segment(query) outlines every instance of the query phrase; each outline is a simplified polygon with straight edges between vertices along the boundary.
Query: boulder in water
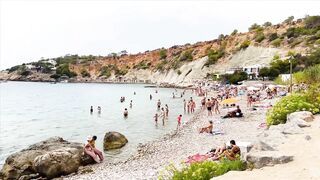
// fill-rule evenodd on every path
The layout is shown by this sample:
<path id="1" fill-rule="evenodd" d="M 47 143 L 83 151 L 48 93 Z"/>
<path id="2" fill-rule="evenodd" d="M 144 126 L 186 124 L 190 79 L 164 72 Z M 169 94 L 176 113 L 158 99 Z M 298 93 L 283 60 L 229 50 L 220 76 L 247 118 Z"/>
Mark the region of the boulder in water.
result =
<path id="1" fill-rule="evenodd" d="M 71 142 L 66 141 L 60 137 L 54 137 L 40 142 L 33 145 L 19 152 L 13 154 L 9 156 L 6 160 L 1 171 L 1 179 L 16 179 L 28 177 L 33 174 L 39 174 L 42 176 L 49 178 L 57 177 L 61 175 L 69 174 L 76 171 L 82 165 L 87 165 L 88 161 L 83 161 L 83 144 L 79 143 Z M 94 162 L 93 160 L 90 162 Z"/>
<path id="2" fill-rule="evenodd" d="M 116 132 L 107 132 L 104 137 L 104 141 L 103 146 L 105 151 L 106 150 L 117 149 L 123 147 L 128 141 L 125 136 L 120 133 Z"/>

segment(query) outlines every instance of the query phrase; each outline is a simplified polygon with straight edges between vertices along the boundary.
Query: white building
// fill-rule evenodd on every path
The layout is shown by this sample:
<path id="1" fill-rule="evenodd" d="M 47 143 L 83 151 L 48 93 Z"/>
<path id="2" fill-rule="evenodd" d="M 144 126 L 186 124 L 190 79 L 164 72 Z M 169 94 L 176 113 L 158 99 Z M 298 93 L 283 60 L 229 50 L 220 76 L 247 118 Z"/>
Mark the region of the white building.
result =
<path id="1" fill-rule="evenodd" d="M 259 64 L 257 64 L 255 65 L 249 66 L 247 66 L 243 67 L 242 70 L 247 73 L 250 79 L 253 79 L 258 77 L 260 69 L 267 66 Z"/>

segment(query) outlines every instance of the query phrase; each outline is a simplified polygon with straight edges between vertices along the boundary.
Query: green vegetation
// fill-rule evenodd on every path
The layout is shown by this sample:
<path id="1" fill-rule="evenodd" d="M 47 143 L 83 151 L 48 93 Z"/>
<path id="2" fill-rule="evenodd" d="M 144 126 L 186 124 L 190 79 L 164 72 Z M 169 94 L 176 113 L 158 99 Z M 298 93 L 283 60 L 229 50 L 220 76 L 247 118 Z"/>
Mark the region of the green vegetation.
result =
<path id="1" fill-rule="evenodd" d="M 309 29 L 314 28 L 319 28 L 320 26 L 320 16 L 308 16 L 307 18 L 306 16 L 304 23 L 305 21 L 305 28 L 311 28 Z"/>
<path id="2" fill-rule="evenodd" d="M 210 49 L 208 52 L 208 59 L 206 63 L 204 65 L 208 67 L 213 64 L 215 64 L 218 60 L 219 58 L 223 57 L 224 53 L 225 55 L 224 49 L 214 50 Z"/>
<path id="3" fill-rule="evenodd" d="M 262 25 L 265 27 L 268 27 L 272 25 L 272 23 L 270 22 L 266 22 Z"/>
<path id="4" fill-rule="evenodd" d="M 249 27 L 249 31 L 256 30 L 262 27 L 256 23 L 255 23 L 253 24 Z"/>
<path id="5" fill-rule="evenodd" d="M 180 55 L 179 60 L 182 61 L 192 61 L 193 60 L 192 51 L 194 50 L 185 50 L 187 51 L 183 51 Z"/>
<path id="6" fill-rule="evenodd" d="M 236 29 L 230 34 L 232 35 L 236 35 L 238 32 L 238 30 Z"/>
<path id="7" fill-rule="evenodd" d="M 104 66 L 100 69 L 100 73 L 99 77 L 104 76 L 107 78 L 109 78 L 111 75 L 111 68 L 108 66 Z"/>
<path id="8" fill-rule="evenodd" d="M 63 76 L 64 75 L 69 77 L 70 78 L 78 75 L 74 72 L 70 71 L 69 66 L 69 64 L 62 64 L 58 66 L 56 72 L 56 74 L 61 75 L 59 76 Z"/>
<path id="9" fill-rule="evenodd" d="M 271 33 L 268 37 L 269 42 L 273 42 L 272 41 L 279 38 L 277 33 Z"/>
<path id="10" fill-rule="evenodd" d="M 125 68 L 121 69 L 116 68 L 114 71 L 116 76 L 123 76 L 128 73 L 128 69 Z"/>
<path id="11" fill-rule="evenodd" d="M 166 59 L 167 55 L 167 50 L 166 49 L 162 49 L 159 51 L 160 59 Z"/>
<path id="12" fill-rule="evenodd" d="M 274 40 L 270 43 L 275 47 L 279 47 L 282 41 L 280 38 L 278 38 Z"/>
<path id="13" fill-rule="evenodd" d="M 149 63 L 147 63 L 145 62 L 149 60 L 144 60 L 140 62 L 136 65 L 135 64 L 133 68 L 135 69 L 139 69 L 137 70 L 142 69 L 149 69 L 149 68 L 151 65 L 150 61 Z"/>
<path id="14" fill-rule="evenodd" d="M 274 105 L 272 109 L 267 113 L 267 122 L 268 126 L 273 125 L 281 124 L 286 122 L 287 116 L 289 114 L 298 111 L 302 111 L 304 110 L 309 111 L 315 114 L 320 112 L 319 108 L 320 106 L 320 88 L 319 83 L 318 85 L 314 85 L 305 93 L 297 93 L 284 97 Z"/>
<path id="15" fill-rule="evenodd" d="M 179 69 L 177 72 L 178 75 L 181 75 L 182 73 Z"/>
<path id="16" fill-rule="evenodd" d="M 255 36 L 254 38 L 256 42 L 260 43 L 261 42 L 265 39 L 265 37 L 263 33 L 264 32 L 258 32 Z"/>
<path id="17" fill-rule="evenodd" d="M 175 167 L 172 165 L 167 168 L 168 175 L 165 177 L 160 175 L 159 179 L 163 179 L 184 180 L 208 180 L 214 177 L 216 177 L 224 174 L 228 172 L 229 171 L 242 171 L 246 169 L 246 164 L 240 160 L 231 161 L 227 160 L 222 160 L 221 162 L 207 161 L 197 163 L 193 163 L 189 166 L 185 165 L 184 166 L 181 170 L 179 170 Z"/>
<path id="18" fill-rule="evenodd" d="M 238 84 L 238 82 L 245 80 L 249 79 L 248 78 L 248 74 L 246 72 L 242 71 L 236 71 L 232 74 L 226 74 L 222 75 L 222 81 L 223 81 L 227 83 L 234 84 Z"/>
<path id="19" fill-rule="evenodd" d="M 90 77 L 91 76 L 89 72 L 87 70 L 83 69 L 81 71 L 81 76 L 84 77 Z"/>
<path id="20" fill-rule="evenodd" d="M 248 47 L 250 47 L 248 46 L 252 43 L 250 42 L 252 41 L 246 40 L 242 42 L 240 46 L 240 49 L 246 49 Z"/>
<path id="21" fill-rule="evenodd" d="M 289 16 L 285 21 L 284 19 L 283 23 L 287 23 L 287 24 L 292 22 L 294 20 L 294 16 Z"/>
<path id="22" fill-rule="evenodd" d="M 156 65 L 156 69 L 159 71 L 163 71 L 165 69 L 165 65 L 169 62 L 166 60 L 164 60 L 160 62 Z"/>

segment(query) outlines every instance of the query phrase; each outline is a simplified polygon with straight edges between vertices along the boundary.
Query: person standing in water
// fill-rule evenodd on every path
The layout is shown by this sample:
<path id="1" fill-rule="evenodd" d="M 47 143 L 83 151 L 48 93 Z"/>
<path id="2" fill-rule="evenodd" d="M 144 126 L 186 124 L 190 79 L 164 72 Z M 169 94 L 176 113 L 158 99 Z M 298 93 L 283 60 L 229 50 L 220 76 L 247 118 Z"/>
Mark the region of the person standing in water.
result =
<path id="1" fill-rule="evenodd" d="M 101 107 L 99 105 L 97 109 L 98 110 L 98 114 L 101 114 Z"/>
<path id="2" fill-rule="evenodd" d="M 126 119 L 128 116 L 128 111 L 126 107 L 123 114 Z"/>
<path id="3" fill-rule="evenodd" d="M 134 95 L 136 95 L 136 92 L 134 92 Z"/>
<path id="4" fill-rule="evenodd" d="M 160 98 L 157 103 L 157 109 L 160 110 L 161 105 Z"/>
<path id="5" fill-rule="evenodd" d="M 187 104 L 185 98 L 183 101 L 184 111 L 185 114 L 186 112 L 186 108 Z"/>
<path id="6" fill-rule="evenodd" d="M 165 111 L 163 107 L 161 109 L 161 115 L 160 115 L 162 118 L 163 126 L 165 123 Z"/>
<path id="7" fill-rule="evenodd" d="M 91 115 L 93 112 L 93 106 L 91 106 L 90 111 Z"/>
<path id="8" fill-rule="evenodd" d="M 168 117 L 169 109 L 167 103 L 165 106 L 165 113 L 167 119 Z"/>
<path id="9" fill-rule="evenodd" d="M 180 114 L 177 119 L 177 130 L 179 130 L 181 125 L 182 115 Z"/>
<path id="10" fill-rule="evenodd" d="M 158 119 L 158 113 L 156 113 L 154 117 L 154 119 L 157 125 Z"/>
<path id="11" fill-rule="evenodd" d="M 152 95 L 150 93 L 150 100 L 152 100 Z"/>
<path id="12" fill-rule="evenodd" d="M 130 102 L 130 108 L 132 108 L 132 99 Z"/>

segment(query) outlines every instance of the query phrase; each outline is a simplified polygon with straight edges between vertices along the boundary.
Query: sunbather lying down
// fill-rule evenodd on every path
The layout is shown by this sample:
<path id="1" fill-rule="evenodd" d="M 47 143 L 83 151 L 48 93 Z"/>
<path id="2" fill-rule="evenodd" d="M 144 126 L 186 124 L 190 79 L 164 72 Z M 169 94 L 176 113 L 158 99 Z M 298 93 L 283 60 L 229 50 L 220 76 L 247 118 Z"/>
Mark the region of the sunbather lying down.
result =
<path id="1" fill-rule="evenodd" d="M 226 115 L 221 118 L 226 118 L 239 117 L 243 117 L 243 113 L 242 113 L 240 108 L 239 107 L 238 105 L 237 108 L 237 109 L 233 111 L 228 112 L 227 115 Z"/>
<path id="2" fill-rule="evenodd" d="M 206 132 L 207 133 L 211 133 L 212 135 L 213 126 L 213 122 L 211 121 L 209 121 L 209 126 L 201 128 L 199 132 L 200 133 Z"/>
<path id="3" fill-rule="evenodd" d="M 240 149 L 236 144 L 234 140 L 231 140 L 230 142 L 231 146 L 230 147 L 226 147 L 226 144 L 221 145 L 221 146 L 216 149 L 212 149 L 211 151 L 204 155 L 196 154 L 192 156 L 189 156 L 187 161 L 185 162 L 187 163 L 202 162 L 206 160 L 218 160 L 223 157 L 224 157 L 230 160 L 236 160 L 238 155 L 240 155 Z"/>

